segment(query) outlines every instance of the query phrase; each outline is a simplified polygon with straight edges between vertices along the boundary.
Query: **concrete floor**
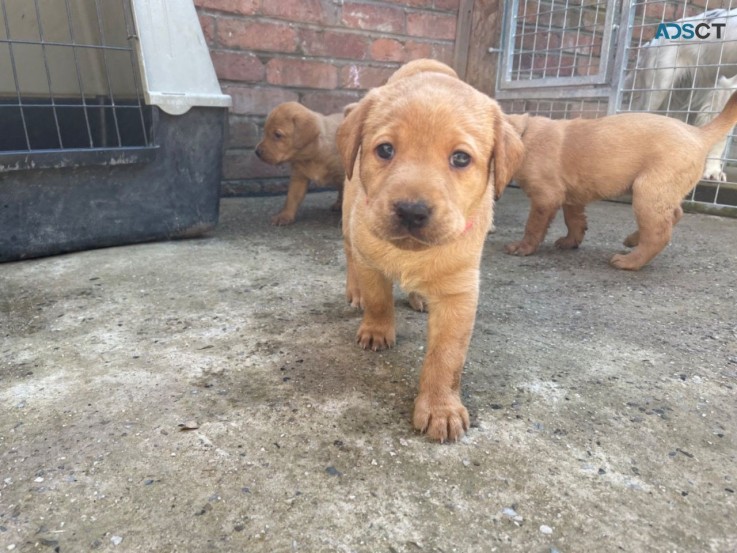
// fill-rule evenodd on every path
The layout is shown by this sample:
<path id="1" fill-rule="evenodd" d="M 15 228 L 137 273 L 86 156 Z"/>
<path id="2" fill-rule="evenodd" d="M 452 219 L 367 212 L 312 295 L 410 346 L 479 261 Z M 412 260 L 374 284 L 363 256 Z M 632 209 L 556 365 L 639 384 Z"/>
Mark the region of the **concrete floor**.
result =
<path id="1" fill-rule="evenodd" d="M 734 552 L 737 542 L 737 220 L 687 214 L 677 228 L 671 245 L 640 273 L 619 272 L 606 264 L 633 226 L 629 205 L 601 203 L 589 207 L 590 232 L 579 251 L 557 252 L 551 245 L 563 227 L 558 220 L 539 254 L 525 259 L 502 254 L 503 244 L 521 236 L 528 205 L 520 191 L 509 189 L 497 207 L 497 232 L 489 236 L 482 267 L 481 303 L 463 382 L 464 400 L 472 415 L 472 429 L 460 443 L 440 446 L 413 432 L 409 419 L 424 345 L 425 316 L 409 310 L 404 293 L 398 293 L 398 346 L 385 353 L 364 352 L 353 343 L 360 315 L 343 303 L 344 266 L 338 217 L 328 211 L 334 194 L 310 194 L 294 226 L 276 229 L 267 223 L 282 198 L 227 199 L 222 201 L 221 227 L 208 238 L 122 247 L 0 265 L 0 551 L 469 552 Z"/>

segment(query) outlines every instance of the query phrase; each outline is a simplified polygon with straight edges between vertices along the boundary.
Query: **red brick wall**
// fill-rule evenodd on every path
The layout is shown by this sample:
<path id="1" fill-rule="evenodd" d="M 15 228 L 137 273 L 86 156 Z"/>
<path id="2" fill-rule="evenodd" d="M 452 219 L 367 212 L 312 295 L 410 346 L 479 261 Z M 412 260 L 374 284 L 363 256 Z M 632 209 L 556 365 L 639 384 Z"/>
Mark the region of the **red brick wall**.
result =
<path id="1" fill-rule="evenodd" d="M 288 169 L 271 167 L 257 159 L 253 150 L 260 137 L 265 117 L 272 108 L 284 101 L 299 101 L 311 109 L 324 113 L 339 111 L 346 104 L 357 100 L 370 88 L 382 84 L 391 73 L 404 62 L 421 57 L 431 57 L 448 63 L 452 61 L 459 0 L 396 0 L 392 1 L 356 0 L 194 0 L 223 91 L 233 97 L 233 105 L 229 114 L 229 134 L 224 155 L 222 191 L 224 195 L 270 193 L 286 190 Z"/>

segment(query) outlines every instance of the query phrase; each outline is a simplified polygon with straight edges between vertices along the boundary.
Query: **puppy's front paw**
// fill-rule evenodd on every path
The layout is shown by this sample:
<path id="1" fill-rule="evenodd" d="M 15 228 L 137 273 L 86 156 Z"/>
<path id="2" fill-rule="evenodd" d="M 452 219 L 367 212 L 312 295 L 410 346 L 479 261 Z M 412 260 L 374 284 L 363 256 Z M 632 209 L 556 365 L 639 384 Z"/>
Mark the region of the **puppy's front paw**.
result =
<path id="1" fill-rule="evenodd" d="M 537 247 L 528 243 L 524 240 L 511 243 L 505 246 L 505 252 L 511 255 L 526 256 L 530 255 L 536 251 Z"/>
<path id="2" fill-rule="evenodd" d="M 364 349 L 369 349 L 377 351 L 389 348 L 394 346 L 396 342 L 395 327 L 391 324 L 386 324 L 362 322 L 357 333 L 357 343 Z"/>
<path id="3" fill-rule="evenodd" d="M 450 394 L 440 396 L 420 393 L 415 401 L 413 419 L 414 428 L 427 435 L 431 439 L 443 442 L 447 440 L 456 441 L 463 436 L 470 426 L 470 422 L 468 412 L 456 395 Z"/>
<path id="4" fill-rule="evenodd" d="M 295 219 L 295 214 L 290 213 L 283 211 L 272 217 L 271 221 L 272 225 L 279 226 L 285 226 L 294 223 Z"/>

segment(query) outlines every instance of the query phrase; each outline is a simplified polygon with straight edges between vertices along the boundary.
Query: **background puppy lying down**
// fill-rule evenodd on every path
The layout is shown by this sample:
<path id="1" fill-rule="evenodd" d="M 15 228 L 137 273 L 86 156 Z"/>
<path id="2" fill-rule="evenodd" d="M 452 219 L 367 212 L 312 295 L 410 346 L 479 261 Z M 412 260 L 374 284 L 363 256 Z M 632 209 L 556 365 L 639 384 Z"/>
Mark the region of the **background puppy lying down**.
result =
<path id="1" fill-rule="evenodd" d="M 582 242 L 586 229 L 585 205 L 596 200 L 615 197 L 630 191 L 638 230 L 625 238 L 624 245 L 635 248 L 629 253 L 613 255 L 611 264 L 620 269 L 637 270 L 654 258 L 669 243 L 673 227 L 682 215 L 681 200 L 699 181 L 709 149 L 728 132 L 737 120 L 737 92 L 731 96 L 722 113 L 711 122 L 701 127 L 694 127 L 672 118 L 647 113 L 629 113 L 595 119 L 556 120 L 525 115 L 512 115 L 508 117 L 522 137 L 525 148 L 524 162 L 513 177 L 532 201 L 523 239 L 505 246 L 508 254 L 529 255 L 536 251 L 557 211 L 562 205 L 568 234 L 555 242 L 556 247 L 563 249 L 576 248 Z"/>
<path id="2" fill-rule="evenodd" d="M 296 102 L 289 102 L 278 105 L 268 116 L 264 128 L 264 137 L 255 150 L 256 155 L 265 162 L 274 165 L 289 162 L 291 166 L 291 174 L 286 201 L 283 209 L 272 218 L 272 224 L 285 225 L 293 223 L 298 209 L 302 202 L 306 193 L 309 181 L 319 185 L 334 187 L 339 190 L 339 197 L 332 209 L 337 211 L 341 209 L 343 183 L 345 175 L 341 158 L 337 151 L 335 140 L 335 134 L 338 126 L 344 118 L 342 112 L 325 116 L 311 110 Z"/>
<path id="3" fill-rule="evenodd" d="M 469 426 L 468 413 L 460 399 L 460 378 L 474 324 L 478 297 L 479 265 L 486 234 L 491 222 L 494 196 L 506 185 L 521 159 L 522 145 L 495 101 L 458 80 L 448 66 L 429 60 L 419 60 L 402 67 L 385 86 L 372 90 L 346 117 L 337 134 L 338 143 L 347 171 L 343 210 L 343 230 L 348 273 L 346 293 L 348 301 L 365 309 L 356 339 L 363 348 L 377 350 L 395 345 L 395 329 L 392 281 L 398 281 L 405 290 L 421 295 L 429 308 L 428 343 L 413 413 L 413 426 L 438 441 L 458 439 Z"/>

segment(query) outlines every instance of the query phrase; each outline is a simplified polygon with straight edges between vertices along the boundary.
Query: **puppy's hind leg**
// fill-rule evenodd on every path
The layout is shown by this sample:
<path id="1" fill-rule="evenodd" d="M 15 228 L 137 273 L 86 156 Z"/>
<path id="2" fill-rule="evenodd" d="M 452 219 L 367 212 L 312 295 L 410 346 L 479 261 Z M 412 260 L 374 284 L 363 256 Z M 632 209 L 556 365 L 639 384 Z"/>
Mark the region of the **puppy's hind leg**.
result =
<path id="1" fill-rule="evenodd" d="M 425 299 L 422 295 L 416 292 L 410 292 L 408 296 L 408 301 L 412 309 L 419 312 L 422 312 L 426 310 L 427 301 Z"/>
<path id="2" fill-rule="evenodd" d="M 624 246 L 632 248 L 636 247 L 639 243 L 640 237 L 640 233 L 638 229 L 627 236 L 623 242 Z"/>
<path id="3" fill-rule="evenodd" d="M 549 226 L 554 218 L 561 204 L 550 201 L 542 201 L 532 198 L 530 211 L 526 225 L 523 239 L 519 241 L 511 243 L 505 246 L 505 252 L 512 255 L 518 255 L 525 256 L 530 255 L 536 251 L 539 245 L 544 239 Z"/>
<path id="4" fill-rule="evenodd" d="M 357 341 L 362 348 L 377 351 L 394 346 L 396 341 L 392 282 L 381 272 L 354 262 L 353 264 L 359 287 L 364 310 L 363 318 L 357 334 Z"/>
<path id="5" fill-rule="evenodd" d="M 626 237 L 623 243 L 626 247 L 635 247 L 639 244 L 640 238 L 640 233 L 638 229 Z M 680 220 L 683 214 L 683 209 L 679 206 L 673 211 L 673 227 Z"/>
<path id="6" fill-rule="evenodd" d="M 330 210 L 334 212 L 339 212 L 342 210 L 343 198 L 343 187 L 342 182 L 341 184 L 338 188 L 338 196 L 335 203 L 331 206 Z"/>
<path id="7" fill-rule="evenodd" d="M 361 296 L 361 292 L 356 272 L 355 263 L 353 259 L 350 242 L 346 239 L 344 239 L 344 250 L 346 258 L 347 271 L 346 282 L 346 299 L 352 308 L 362 308 L 363 304 Z"/>
<path id="8" fill-rule="evenodd" d="M 577 249 L 583 240 L 587 227 L 587 222 L 584 205 L 580 205 L 564 204 L 563 210 L 565 221 L 568 231 L 567 235 L 558 239 L 555 243 L 555 246 L 560 249 Z"/>
<path id="9" fill-rule="evenodd" d="M 682 212 L 680 205 L 667 205 L 662 200 L 650 194 L 637 193 L 637 181 L 633 188 L 633 207 L 639 230 L 628 237 L 625 243 L 633 243 L 637 241 L 635 248 L 628 254 L 616 254 L 611 258 L 610 263 L 617 268 L 627 270 L 638 270 L 651 261 L 655 256 L 661 252 L 670 241 L 674 224 L 680 219 Z M 648 190 L 658 189 L 658 185 L 649 182 Z"/>

